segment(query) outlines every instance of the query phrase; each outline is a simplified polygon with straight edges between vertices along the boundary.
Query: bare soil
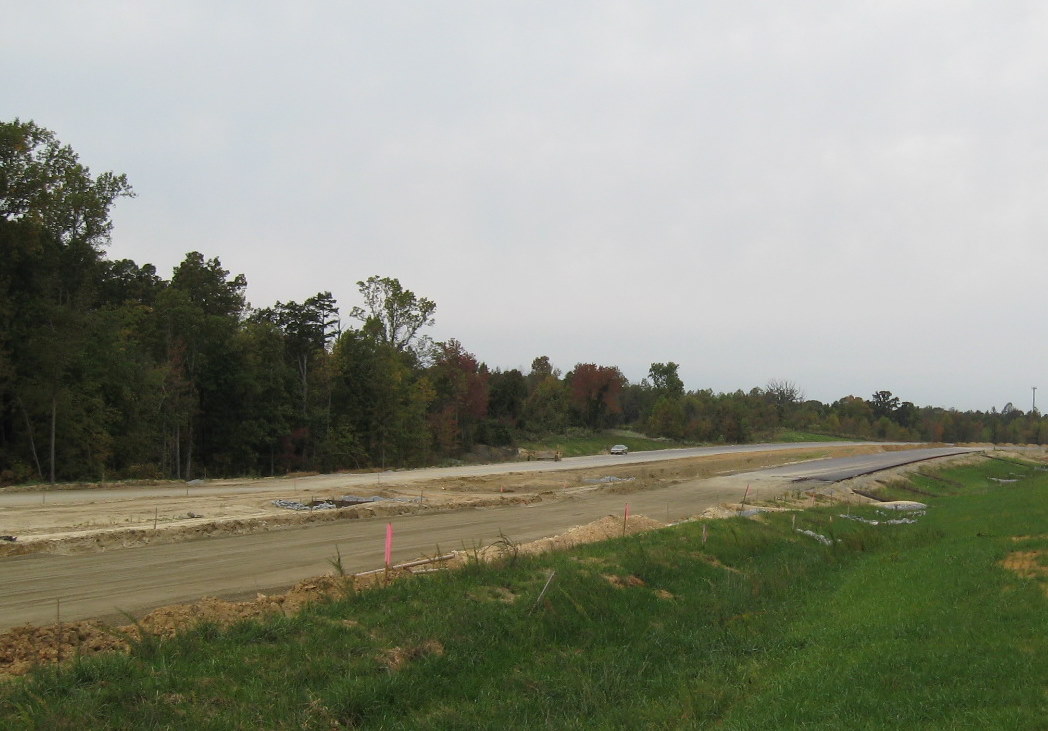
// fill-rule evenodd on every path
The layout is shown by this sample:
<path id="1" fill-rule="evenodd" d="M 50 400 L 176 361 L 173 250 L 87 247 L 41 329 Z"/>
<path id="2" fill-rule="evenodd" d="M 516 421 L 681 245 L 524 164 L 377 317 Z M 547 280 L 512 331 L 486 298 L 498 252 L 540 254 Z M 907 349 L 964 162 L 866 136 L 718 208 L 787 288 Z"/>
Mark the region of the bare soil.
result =
<path id="1" fill-rule="evenodd" d="M 518 473 L 398 483 L 396 472 L 372 489 L 356 491 L 359 497 L 379 496 L 386 500 L 330 510 L 294 511 L 273 505 L 274 498 L 305 501 L 334 500 L 347 493 L 344 488 L 298 489 L 292 479 L 266 483 L 264 488 L 245 490 L 259 481 L 229 480 L 220 482 L 224 494 L 108 499 L 106 489 L 97 490 L 97 496 L 73 503 L 38 504 L 0 507 L 0 534 L 13 536 L 16 541 L 0 541 L 0 557 L 39 552 L 66 554 L 101 551 L 159 543 L 169 543 L 215 536 L 255 533 L 314 523 L 392 516 L 425 511 L 443 511 L 581 497 L 594 493 L 632 493 L 699 479 L 705 480 L 787 463 L 886 451 L 882 446 L 866 446 L 812 449 L 801 446 L 794 450 L 738 455 L 717 455 L 652 463 L 620 465 L 614 469 L 618 482 L 599 482 L 608 477 L 608 467 L 538 473 Z"/>
<path id="2" fill-rule="evenodd" d="M 1038 550 L 1030 550 L 1026 551 L 1016 551 L 1009 554 L 1001 563 L 1002 567 L 1016 574 L 1019 578 L 1037 581 L 1045 595 L 1048 596 L 1048 551 Z M 1015 540 L 1022 540 L 1020 537 Z"/>

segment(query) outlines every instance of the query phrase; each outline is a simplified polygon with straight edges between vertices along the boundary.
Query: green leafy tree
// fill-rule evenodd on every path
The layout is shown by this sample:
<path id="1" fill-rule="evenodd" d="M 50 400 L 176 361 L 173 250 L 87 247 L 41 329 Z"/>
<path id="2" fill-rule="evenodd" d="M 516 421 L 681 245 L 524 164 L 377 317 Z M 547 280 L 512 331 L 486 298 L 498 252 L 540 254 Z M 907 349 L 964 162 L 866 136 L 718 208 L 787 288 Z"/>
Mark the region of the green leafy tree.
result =
<path id="1" fill-rule="evenodd" d="M 570 394 L 567 384 L 551 373 L 531 387 L 523 408 L 523 423 L 526 430 L 533 434 L 554 434 L 563 433 L 567 427 L 570 404 Z"/>
<path id="2" fill-rule="evenodd" d="M 22 122 L 17 119 L 10 123 L 0 123 L 0 219 L 8 223 L 24 223 L 30 228 L 54 238 L 62 246 L 89 247 L 96 251 L 108 241 L 112 225 L 109 215 L 111 207 L 118 198 L 134 194 L 125 176 L 107 172 L 94 176 L 79 161 L 77 154 L 67 145 L 63 146 L 52 132 L 36 125 L 33 121 Z"/>
<path id="3" fill-rule="evenodd" d="M 838 428 L 833 431 L 854 436 L 869 437 L 872 433 L 873 411 L 869 403 L 860 397 L 850 395 L 842 398 L 833 403 L 831 407 L 832 413 L 836 416 Z"/>
<path id="4" fill-rule="evenodd" d="M 674 439 L 681 439 L 684 435 L 684 411 L 682 399 L 663 395 L 658 398 L 647 421 L 647 427 L 649 434 Z"/>
<path id="5" fill-rule="evenodd" d="M 281 464 L 283 469 L 314 469 L 314 459 L 322 453 L 332 455 L 345 452 L 346 439 L 328 439 L 331 420 L 331 369 L 329 345 L 337 335 L 339 323 L 337 305 L 329 292 L 322 292 L 302 302 L 278 302 L 274 307 L 256 310 L 248 320 L 251 326 L 266 326 L 278 339 L 274 354 L 275 363 L 268 367 L 268 372 L 286 368 L 287 378 L 297 383 L 296 418 L 287 421 L 282 435 Z"/>
<path id="6" fill-rule="evenodd" d="M 719 441 L 735 444 L 745 443 L 751 441 L 752 427 L 749 417 L 750 411 L 748 402 L 749 398 L 742 390 L 729 394 L 723 394 L 717 400 L 715 411 L 715 418 L 719 432 Z"/>
<path id="7" fill-rule="evenodd" d="M 624 386 L 620 399 L 624 422 L 638 424 L 652 435 L 679 438 L 683 437 L 684 423 L 683 408 L 681 402 L 684 396 L 684 385 L 678 374 L 679 364 L 672 362 L 666 363 L 652 363 L 649 369 L 648 378 L 642 380 L 640 384 L 631 384 Z"/>
<path id="8" fill-rule="evenodd" d="M 488 374 L 488 386 L 489 394 L 487 418 L 482 421 L 478 428 L 476 440 L 480 443 L 496 446 L 508 446 L 513 444 L 523 425 L 524 406 L 528 393 L 527 377 L 518 369 L 502 370 L 496 369 Z"/>
<path id="9" fill-rule="evenodd" d="M 237 380 L 241 401 L 236 405 L 241 415 L 241 422 L 237 430 L 238 444 L 232 447 L 245 467 L 259 473 L 277 474 L 278 459 L 282 471 L 290 468 L 283 452 L 284 440 L 291 432 L 296 419 L 300 419 L 295 398 L 297 379 L 285 359 L 284 335 L 274 323 L 253 321 L 245 322 L 238 332 L 233 346 L 240 355 L 243 372 Z"/>
<path id="10" fill-rule="evenodd" d="M 528 392 L 527 379 L 519 369 L 512 369 L 504 371 L 497 369 L 489 374 L 489 414 L 491 418 L 503 420 L 508 424 L 515 427 L 520 419 Z"/>
<path id="11" fill-rule="evenodd" d="M 99 299 L 101 304 L 111 307 L 117 307 L 125 305 L 136 305 L 148 308 L 153 307 L 159 294 L 168 284 L 157 275 L 154 265 L 145 264 L 140 267 L 133 261 L 128 259 L 122 259 L 114 262 L 102 261 L 99 288 Z"/>
<path id="12" fill-rule="evenodd" d="M 900 407 L 900 399 L 892 394 L 890 391 L 883 390 L 874 393 L 870 402 L 872 413 L 874 418 L 886 418 L 891 419 Z"/>
<path id="13" fill-rule="evenodd" d="M 200 252 L 190 252 L 174 271 L 170 285 L 158 297 L 157 308 L 165 330 L 165 360 L 177 379 L 188 385 L 188 397 L 171 402 L 170 406 L 182 412 L 172 414 L 176 427 L 173 443 L 176 454 L 176 476 L 191 479 L 194 473 L 194 459 L 197 455 L 204 464 L 221 454 L 220 461 L 228 464 L 230 459 L 221 446 L 237 431 L 239 405 L 238 380 L 243 374 L 242 368 L 244 354 L 237 339 L 245 308 L 244 290 L 247 284 L 244 275 L 229 276 L 217 257 L 206 260 Z"/>
<path id="14" fill-rule="evenodd" d="M 332 355 L 332 429 L 344 443 L 352 442 L 359 446 L 350 458 L 370 464 L 382 466 L 397 464 L 411 465 L 425 463 L 430 455 L 431 435 L 427 420 L 429 406 L 435 397 L 432 385 L 413 365 L 414 358 L 358 330 L 346 330 L 337 338 Z"/>
<path id="15" fill-rule="evenodd" d="M 70 456 L 91 419 L 99 417 L 99 384 L 85 382 L 84 357 L 87 333 L 96 331 L 97 283 L 101 267 L 102 252 L 111 231 L 110 210 L 116 199 L 133 194 L 124 176 L 107 172 L 93 177 L 70 146 L 61 145 L 53 133 L 31 122 L 16 121 L 0 124 L 0 238 L 4 264 L 0 278 L 0 419 L 4 435 L 22 432 L 19 442 L 42 474 L 38 443 L 47 443 L 48 478 L 54 482 L 59 471 L 59 443 Z M 19 445 L 5 439 L 4 462 L 11 464 L 19 458 Z M 67 469 L 74 473 L 84 466 L 67 462 Z"/>
<path id="16" fill-rule="evenodd" d="M 399 351 L 410 351 L 421 357 L 425 356 L 429 341 L 420 334 L 421 329 L 434 324 L 435 303 L 427 298 L 417 296 L 410 290 L 404 289 L 398 279 L 374 275 L 363 281 L 356 282 L 364 301 L 364 306 L 355 306 L 349 316 L 362 322 L 364 332 Z"/>
<path id="17" fill-rule="evenodd" d="M 339 322 L 337 305 L 330 292 L 322 292 L 309 298 L 300 304 L 292 301 L 285 303 L 279 302 L 272 308 L 266 308 L 253 313 L 252 320 L 271 322 L 284 334 L 285 352 L 297 371 L 300 385 L 300 404 L 302 416 L 306 416 L 308 411 L 310 374 L 316 361 L 323 358 L 332 339 L 336 337 Z"/>
<path id="18" fill-rule="evenodd" d="M 684 393 L 684 385 L 678 374 L 679 364 L 672 362 L 666 363 L 652 363 L 649 369 L 649 377 L 653 388 L 658 396 L 664 396 L 672 399 L 681 397 Z"/>

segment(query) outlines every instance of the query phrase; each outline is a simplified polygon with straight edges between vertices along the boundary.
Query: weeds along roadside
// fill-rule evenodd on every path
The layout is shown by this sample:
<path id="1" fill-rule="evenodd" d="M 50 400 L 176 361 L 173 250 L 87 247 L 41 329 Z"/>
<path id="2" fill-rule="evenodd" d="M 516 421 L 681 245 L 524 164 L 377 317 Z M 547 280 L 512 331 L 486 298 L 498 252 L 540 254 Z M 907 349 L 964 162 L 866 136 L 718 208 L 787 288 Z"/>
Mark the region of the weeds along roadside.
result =
<path id="1" fill-rule="evenodd" d="M 1001 568 L 1012 553 L 1046 551 L 1046 476 L 1027 463 L 988 460 L 979 466 L 926 474 L 888 488 L 915 500 L 914 489 L 928 492 L 929 511 L 915 525 L 871 526 L 840 516 L 845 511 L 876 521 L 876 509 L 837 506 L 680 526 L 533 558 L 514 552 L 509 538 L 498 562 L 473 561 L 462 571 L 420 576 L 314 607 L 301 615 L 220 628 L 208 624 L 171 640 L 143 643 L 127 655 L 92 657 L 9 684 L 0 697 L 0 718 L 11 727 L 68 727 L 327 728 L 352 725 L 624 727 L 720 723 L 730 728 L 764 728 L 787 725 L 1035 727 L 1044 716 L 1045 596 L 1041 579 Z M 830 540 L 826 546 L 797 529 L 807 529 Z"/>

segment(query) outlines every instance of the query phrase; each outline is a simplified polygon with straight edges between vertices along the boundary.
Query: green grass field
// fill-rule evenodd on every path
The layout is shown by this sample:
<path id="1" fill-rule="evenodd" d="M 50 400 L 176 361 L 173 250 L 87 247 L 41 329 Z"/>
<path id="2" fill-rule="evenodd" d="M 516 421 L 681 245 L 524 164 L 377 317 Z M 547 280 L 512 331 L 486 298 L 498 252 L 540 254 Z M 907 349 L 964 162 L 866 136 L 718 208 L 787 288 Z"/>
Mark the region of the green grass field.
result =
<path id="1" fill-rule="evenodd" d="M 602 432 L 568 435 L 554 435 L 543 439 L 521 442 L 522 448 L 540 451 L 560 450 L 565 457 L 584 456 L 598 454 L 616 444 L 624 444 L 632 451 L 658 450 L 698 445 L 678 442 L 666 439 L 653 439 L 638 433 L 625 430 L 610 430 Z M 784 429 L 779 429 L 774 432 L 760 437 L 756 441 L 787 443 L 854 441 L 862 440 Z"/>
<path id="2" fill-rule="evenodd" d="M 862 439 L 850 437 L 844 437 L 826 434 L 808 432 L 782 428 L 776 430 L 766 437 L 768 441 L 789 443 L 798 442 L 824 442 L 855 441 L 866 441 Z"/>
<path id="3" fill-rule="evenodd" d="M 413 578 L 316 607 L 297 617 L 245 623 L 224 630 L 208 625 L 171 640 L 139 643 L 132 654 L 85 658 L 61 668 L 46 668 L 0 688 L 0 728 L 330 729 L 335 728 L 814 728 L 1043 729 L 1048 718 L 1048 576 L 1036 576 L 1048 552 L 1048 473 L 1018 461 L 985 460 L 982 464 L 922 475 L 890 489 L 931 506 L 914 524 L 884 524 L 899 515 L 870 507 L 840 506 L 696 523 L 532 558 L 507 554 L 503 562 Z M 1001 566 L 1016 551 L 1033 558 L 1035 568 L 1022 576 Z"/>
<path id="4" fill-rule="evenodd" d="M 648 438 L 636 433 L 618 430 L 576 435 L 555 435 L 542 440 L 522 442 L 521 447 L 538 451 L 560 450 L 564 457 L 584 456 L 598 454 L 617 444 L 624 444 L 632 451 L 658 450 L 679 447 L 683 444 L 666 440 Z"/>

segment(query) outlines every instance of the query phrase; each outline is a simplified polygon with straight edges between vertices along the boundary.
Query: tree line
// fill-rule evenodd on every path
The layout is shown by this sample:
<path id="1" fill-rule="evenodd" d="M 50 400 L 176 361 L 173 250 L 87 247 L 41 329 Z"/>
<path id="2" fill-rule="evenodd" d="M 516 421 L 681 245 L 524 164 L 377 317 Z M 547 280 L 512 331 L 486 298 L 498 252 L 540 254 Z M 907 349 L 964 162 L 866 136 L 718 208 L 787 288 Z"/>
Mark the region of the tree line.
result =
<path id="1" fill-rule="evenodd" d="M 125 176 L 107 172 L 94 176 L 50 130 L 17 120 L 0 124 L 0 482 L 196 477 L 423 465 L 459 457 L 482 445 L 504 447 L 538 436 L 630 426 L 654 436 L 690 442 L 744 442 L 767 437 L 780 428 L 890 440 L 1042 442 L 1041 415 L 1010 408 L 987 413 L 916 407 L 884 390 L 867 399 L 849 396 L 830 404 L 805 399 L 795 384 L 780 380 L 743 392 L 686 391 L 675 362 L 653 363 L 646 378 L 631 384 L 616 366 L 580 363 L 563 373 L 545 356 L 535 357 L 529 370 L 490 368 L 455 339 L 435 343 L 426 333 L 433 322 L 437 304 L 403 287 L 397 278 L 374 276 L 358 282 L 360 302 L 343 317 L 330 291 L 258 309 L 247 306 L 245 276 L 228 273 L 218 258 L 191 251 L 166 279 L 152 265 L 105 258 L 113 203 L 134 193 Z"/>

